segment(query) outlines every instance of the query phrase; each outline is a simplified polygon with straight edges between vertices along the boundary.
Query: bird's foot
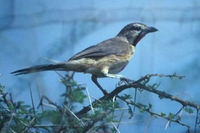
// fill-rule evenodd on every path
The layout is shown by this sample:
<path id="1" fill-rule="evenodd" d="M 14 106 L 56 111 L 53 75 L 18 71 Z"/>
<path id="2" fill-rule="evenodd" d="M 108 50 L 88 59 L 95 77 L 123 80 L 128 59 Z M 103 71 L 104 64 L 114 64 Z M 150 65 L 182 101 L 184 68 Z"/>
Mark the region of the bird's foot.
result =
<path id="1" fill-rule="evenodd" d="M 134 83 L 136 81 L 123 77 L 121 77 L 119 83 L 118 81 L 117 86 L 119 86 L 124 83 L 125 85 L 129 85 L 130 83 Z"/>
<path id="2" fill-rule="evenodd" d="M 135 81 L 130 79 L 123 77 L 119 79 L 127 85 L 134 82 Z"/>

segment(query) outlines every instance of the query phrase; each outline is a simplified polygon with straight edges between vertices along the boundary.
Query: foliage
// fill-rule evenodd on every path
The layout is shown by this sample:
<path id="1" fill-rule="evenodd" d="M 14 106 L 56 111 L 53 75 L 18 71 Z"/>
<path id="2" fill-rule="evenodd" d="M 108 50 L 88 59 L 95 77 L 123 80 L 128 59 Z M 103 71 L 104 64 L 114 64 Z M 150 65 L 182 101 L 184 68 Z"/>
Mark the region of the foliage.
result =
<path id="1" fill-rule="evenodd" d="M 62 105 L 58 105 L 45 96 L 41 96 L 39 107 L 35 108 L 34 104 L 30 105 L 26 105 L 23 101 L 14 101 L 11 93 L 4 93 L 4 86 L 0 85 L 0 128 L 1 132 L 9 133 L 30 132 L 45 132 L 58 132 L 79 133 L 92 132 L 90 133 L 103 132 L 109 133 L 112 132 L 120 132 L 119 127 L 123 116 L 123 110 L 124 106 L 120 103 L 125 103 L 130 118 L 134 117 L 135 109 L 137 109 L 141 113 L 147 113 L 154 117 L 159 118 L 163 118 L 167 120 L 167 124 L 165 128 L 168 128 L 169 124 L 173 122 L 185 127 L 187 132 L 190 132 L 190 125 L 185 124 L 181 119 L 182 110 L 190 114 L 194 113 L 193 109 L 197 110 L 195 126 L 195 131 L 196 133 L 199 123 L 199 105 L 189 101 L 185 101 L 177 97 L 164 92 L 158 90 L 159 85 L 157 84 L 149 85 L 150 78 L 154 76 L 174 78 L 183 78 L 176 75 L 165 75 L 151 74 L 153 75 L 148 75 L 136 81 L 128 80 L 125 85 L 118 86 L 113 91 L 102 97 L 97 99 L 93 98 L 87 93 L 86 94 L 87 89 L 82 85 L 77 84 L 73 79 L 73 76 L 64 77 L 62 76 L 60 81 L 65 85 L 66 90 L 64 94 L 61 94 L 64 98 Z M 171 112 L 167 114 L 163 112 L 158 113 L 153 111 L 153 103 L 144 104 L 146 103 L 136 103 L 136 98 L 129 94 L 124 94 L 120 93 L 129 88 L 133 88 L 137 91 L 138 89 L 142 94 L 142 90 L 144 90 L 157 95 L 162 99 L 170 99 L 177 102 L 181 104 L 182 106 L 179 111 L 175 113 Z M 78 104 L 82 104 L 87 98 L 90 99 L 90 104 L 79 111 L 76 106 Z M 122 112 L 120 116 L 116 113 L 118 109 Z M 53 108 L 49 110 L 43 109 L 46 106 Z M 38 108 L 43 108 L 40 112 Z"/>

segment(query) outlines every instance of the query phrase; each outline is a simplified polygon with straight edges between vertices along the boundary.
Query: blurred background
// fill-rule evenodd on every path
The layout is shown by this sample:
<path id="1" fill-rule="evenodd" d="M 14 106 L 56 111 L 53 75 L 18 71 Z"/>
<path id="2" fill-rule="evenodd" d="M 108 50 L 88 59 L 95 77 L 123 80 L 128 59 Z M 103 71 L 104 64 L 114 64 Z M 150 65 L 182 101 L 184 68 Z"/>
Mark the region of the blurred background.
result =
<path id="1" fill-rule="evenodd" d="M 52 63 L 44 59 L 47 58 L 58 61 L 66 61 L 74 54 L 87 47 L 98 43 L 106 39 L 113 37 L 126 25 L 133 22 L 140 22 L 157 28 L 159 32 L 149 34 L 141 40 L 137 46 L 135 55 L 127 67 L 120 74 L 124 75 L 129 78 L 137 80 L 142 76 L 156 73 L 181 75 L 186 77 L 181 80 L 171 80 L 167 78 L 153 78 L 150 83 L 161 83 L 159 89 L 188 101 L 193 101 L 200 104 L 200 75 L 200 1 L 193 0 L 187 1 L 178 0 L 174 1 L 170 0 L 166 1 L 152 0 L 153 1 L 142 0 L 104 1 L 90 0 L 86 1 L 82 0 L 67 1 L 61 0 L 52 1 L 46 0 L 24 0 L 20 1 L 14 0 L 0 0 L 0 83 L 6 87 L 6 92 L 12 93 L 14 100 L 26 101 L 29 105 L 31 103 L 29 86 L 32 88 L 36 106 L 39 100 L 39 95 L 45 95 L 52 100 L 61 104 L 63 99 L 59 96 L 65 91 L 65 86 L 59 81 L 60 77 L 56 72 L 45 72 L 19 76 L 12 76 L 10 72 L 26 67 L 35 65 Z M 138 94 L 137 101 L 148 104 L 153 103 L 153 111 L 166 113 L 171 112 L 175 113 L 180 109 L 181 105 L 169 100 L 160 100 L 156 95 L 145 92 Z M 139 114 L 142 116 L 125 119 L 124 122 L 131 122 L 128 124 L 123 124 L 119 127 L 121 132 L 134 131 L 143 132 L 148 120 L 148 115 Z M 165 131 L 166 120 L 160 119 L 154 119 L 147 131 L 148 132 L 171 132 L 175 131 L 180 132 L 185 132 L 186 128 L 179 125 L 173 124 Z M 91 95 L 98 98 L 103 95 L 92 82 L 89 74 L 75 73 L 75 79 L 78 83 L 83 84 L 89 89 Z M 99 80 L 100 84 L 109 92 L 114 89 L 119 80 L 115 79 L 104 78 Z M 192 116 L 184 111 L 182 120 L 194 127 L 195 117 L 195 112 Z M 130 94 L 134 94 L 134 89 L 127 91 Z M 87 101 L 82 106 L 88 105 Z"/>

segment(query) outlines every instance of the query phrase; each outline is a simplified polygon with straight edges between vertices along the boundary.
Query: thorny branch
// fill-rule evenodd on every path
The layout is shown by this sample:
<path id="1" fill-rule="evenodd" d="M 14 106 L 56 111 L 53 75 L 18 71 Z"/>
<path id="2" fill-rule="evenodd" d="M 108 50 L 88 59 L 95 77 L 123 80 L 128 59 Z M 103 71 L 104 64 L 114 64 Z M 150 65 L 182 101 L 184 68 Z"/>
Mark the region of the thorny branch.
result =
<path id="1" fill-rule="evenodd" d="M 102 97 L 97 101 L 97 100 L 92 103 L 92 105 L 102 100 L 107 100 L 111 99 L 116 96 L 121 99 L 121 98 L 118 94 L 123 91 L 130 88 L 141 89 L 158 95 L 159 98 L 172 99 L 170 100 L 175 101 L 181 104 L 182 104 L 182 108 L 174 115 L 176 116 L 181 112 L 184 107 L 191 107 L 196 109 L 197 111 L 197 117 L 196 121 L 195 126 L 195 133 L 196 131 L 196 126 L 199 118 L 198 117 L 199 116 L 198 114 L 200 107 L 200 105 L 196 104 L 196 103 L 185 100 L 182 99 L 177 96 L 172 95 L 167 93 L 163 91 L 158 90 L 151 86 L 146 86 L 145 84 L 149 81 L 151 77 L 155 76 L 172 78 L 176 78 L 181 79 L 185 77 L 183 76 L 178 76 L 175 74 L 171 75 L 155 74 L 150 74 L 143 77 L 136 81 L 132 80 L 125 80 L 128 81 L 128 85 L 127 83 L 124 85 L 118 87 L 106 95 Z M 190 126 L 180 122 L 178 118 L 174 120 L 175 119 L 169 119 L 169 117 L 158 114 L 154 112 L 150 111 L 150 107 L 148 110 L 148 108 L 143 110 L 149 113 L 153 116 L 158 116 L 168 120 L 168 123 L 173 122 L 175 122 L 183 126 L 185 126 L 188 128 L 188 132 L 189 132 Z M 87 112 L 91 110 L 91 105 L 88 105 L 78 112 L 75 114 L 78 116 L 80 116 L 87 113 Z M 128 104 L 131 104 L 139 108 L 141 108 L 141 106 L 139 104 L 132 102 L 131 103 L 125 100 L 122 100 Z M 145 83 L 142 83 L 143 82 Z"/>

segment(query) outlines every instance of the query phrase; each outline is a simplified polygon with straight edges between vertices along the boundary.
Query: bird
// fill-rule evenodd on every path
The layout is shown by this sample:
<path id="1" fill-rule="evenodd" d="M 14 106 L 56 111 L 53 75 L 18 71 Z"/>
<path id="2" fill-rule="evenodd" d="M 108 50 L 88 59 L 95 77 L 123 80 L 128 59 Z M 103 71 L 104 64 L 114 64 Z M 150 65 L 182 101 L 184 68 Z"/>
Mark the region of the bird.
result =
<path id="1" fill-rule="evenodd" d="M 122 71 L 127 65 L 133 56 L 134 55 L 136 46 L 138 43 L 146 34 L 158 31 L 158 29 L 146 25 L 142 23 L 136 22 L 128 24 L 127 24 L 115 37 L 108 39 L 97 44 L 89 47 L 85 49 L 71 57 L 68 61 L 59 63 L 48 64 L 32 66 L 32 67 L 21 69 L 11 72 L 11 74 L 18 75 L 26 74 L 45 71 L 53 70 L 54 71 L 70 71 L 77 72 L 88 73 L 92 75 L 91 78 L 98 88 L 102 91 L 104 95 L 108 94 L 99 83 L 97 79 L 98 78 L 105 78 L 103 77 L 116 78 L 122 80 L 128 79 L 122 75 L 117 74 Z"/>

